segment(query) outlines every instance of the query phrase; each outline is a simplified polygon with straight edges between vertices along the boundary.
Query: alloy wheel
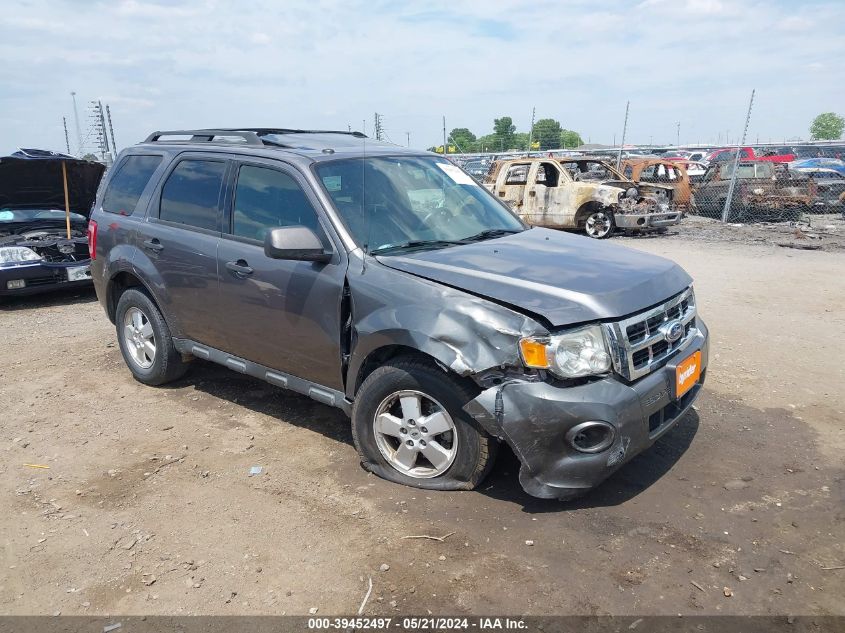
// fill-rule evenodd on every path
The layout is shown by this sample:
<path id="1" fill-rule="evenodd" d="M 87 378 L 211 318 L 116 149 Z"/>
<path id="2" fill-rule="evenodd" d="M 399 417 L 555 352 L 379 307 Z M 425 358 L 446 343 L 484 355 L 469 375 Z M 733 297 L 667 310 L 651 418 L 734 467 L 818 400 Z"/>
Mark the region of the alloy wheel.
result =
<path id="1" fill-rule="evenodd" d="M 585 226 L 586 233 L 591 237 L 598 238 L 604 237 L 610 232 L 612 225 L 611 219 L 609 215 L 602 211 L 596 211 L 587 218 Z"/>
<path id="2" fill-rule="evenodd" d="M 455 424 L 445 407 L 432 397 L 419 391 L 403 390 L 394 393 L 385 398 L 376 410 L 373 422 L 374 437 L 380 453 L 389 464 L 398 471 L 413 478 L 433 478 L 446 472 L 454 461 L 457 454 L 458 440 Z"/>
<path id="3" fill-rule="evenodd" d="M 148 369 L 153 365 L 156 355 L 156 343 L 152 325 L 148 317 L 138 308 L 133 306 L 126 311 L 124 317 L 124 342 L 126 350 L 135 364 L 142 369 Z"/>

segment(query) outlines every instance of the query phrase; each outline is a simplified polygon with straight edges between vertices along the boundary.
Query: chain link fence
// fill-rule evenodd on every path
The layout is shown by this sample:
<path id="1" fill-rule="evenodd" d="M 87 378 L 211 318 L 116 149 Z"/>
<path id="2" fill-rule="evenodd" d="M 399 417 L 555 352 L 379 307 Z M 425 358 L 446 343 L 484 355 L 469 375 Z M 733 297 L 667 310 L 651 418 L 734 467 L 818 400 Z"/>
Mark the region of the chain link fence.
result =
<path id="1" fill-rule="evenodd" d="M 725 153 L 727 158 L 711 163 L 700 177 L 691 179 L 689 213 L 733 223 L 790 222 L 809 220 L 809 216 L 841 215 L 845 207 L 845 163 L 833 158 L 828 166 L 821 160 L 797 161 L 794 155 L 780 155 L 772 157 L 754 155 L 755 159 L 742 157 L 737 161 L 735 151 Z"/>

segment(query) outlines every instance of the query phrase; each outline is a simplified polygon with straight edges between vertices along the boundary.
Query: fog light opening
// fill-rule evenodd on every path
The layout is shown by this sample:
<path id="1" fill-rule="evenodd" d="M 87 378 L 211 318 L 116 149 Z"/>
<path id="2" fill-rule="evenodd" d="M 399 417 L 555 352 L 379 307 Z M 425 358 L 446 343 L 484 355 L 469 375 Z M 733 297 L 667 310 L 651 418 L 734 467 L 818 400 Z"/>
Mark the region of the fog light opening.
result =
<path id="1" fill-rule="evenodd" d="M 587 453 L 598 453 L 607 449 L 612 445 L 615 438 L 615 428 L 607 422 L 591 421 L 579 424 L 569 430 L 566 436 L 566 440 L 572 448 L 580 452 Z"/>

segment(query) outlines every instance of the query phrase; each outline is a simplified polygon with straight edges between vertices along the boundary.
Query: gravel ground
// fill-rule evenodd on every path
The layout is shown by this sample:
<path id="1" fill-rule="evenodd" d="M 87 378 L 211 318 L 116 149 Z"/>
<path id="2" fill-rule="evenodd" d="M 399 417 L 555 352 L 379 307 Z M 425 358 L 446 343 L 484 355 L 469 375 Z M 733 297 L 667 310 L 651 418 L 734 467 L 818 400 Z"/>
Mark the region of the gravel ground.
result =
<path id="1" fill-rule="evenodd" d="M 339 411 L 199 360 L 185 379 L 165 388 L 148 388 L 132 380 L 115 345 L 114 330 L 90 292 L 0 302 L 0 488 L 5 510 L 0 517 L 0 613 L 12 614 L 309 614 L 355 613 L 372 578 L 374 588 L 363 613 L 656 614 L 845 614 L 845 553 L 843 523 L 843 357 L 845 353 L 845 256 L 840 252 L 799 251 L 770 244 L 778 238 L 714 241 L 710 229 L 696 219 L 660 238 L 620 239 L 620 243 L 676 259 L 695 276 L 698 300 L 713 335 L 709 382 L 695 409 L 667 435 L 586 498 L 565 504 L 526 497 L 517 484 L 517 460 L 506 450 L 479 491 L 455 493 L 423 492 L 382 481 L 360 469 L 346 420 Z M 756 235 L 760 228 L 742 228 L 731 235 Z M 441 540 L 403 538 L 425 534 Z"/>
<path id="2" fill-rule="evenodd" d="M 669 232 L 671 236 L 687 240 L 728 244 L 738 243 L 743 244 L 774 245 L 781 247 L 802 250 L 815 250 L 838 251 L 845 250 L 845 218 L 841 213 L 805 215 L 801 221 L 770 223 L 763 222 L 750 224 L 731 223 L 726 225 L 714 219 L 691 215 L 683 219 L 680 225 L 671 228 Z M 615 239 L 628 240 L 640 240 L 644 237 L 621 237 Z M 651 239 L 662 239 L 665 235 L 653 235 Z"/>

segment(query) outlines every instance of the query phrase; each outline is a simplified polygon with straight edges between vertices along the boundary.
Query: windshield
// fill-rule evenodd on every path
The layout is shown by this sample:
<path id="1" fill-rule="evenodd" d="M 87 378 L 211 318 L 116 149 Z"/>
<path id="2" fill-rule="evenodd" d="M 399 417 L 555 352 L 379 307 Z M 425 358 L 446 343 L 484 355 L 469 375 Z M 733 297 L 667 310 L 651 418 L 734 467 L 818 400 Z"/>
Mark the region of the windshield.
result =
<path id="1" fill-rule="evenodd" d="M 27 209 L 5 209 L 0 209 L 0 223 L 14 223 L 40 221 L 65 221 L 65 211 L 61 210 Z M 86 218 L 80 214 L 71 212 L 70 215 L 71 222 L 85 222 Z"/>
<path id="2" fill-rule="evenodd" d="M 523 231 L 526 227 L 512 213 L 468 175 L 446 160 L 432 157 L 375 157 L 338 160 L 319 164 L 316 168 L 317 174 L 356 243 L 371 252 L 410 243 L 429 242 L 434 249 L 470 238 L 494 237 L 503 233 Z"/>

